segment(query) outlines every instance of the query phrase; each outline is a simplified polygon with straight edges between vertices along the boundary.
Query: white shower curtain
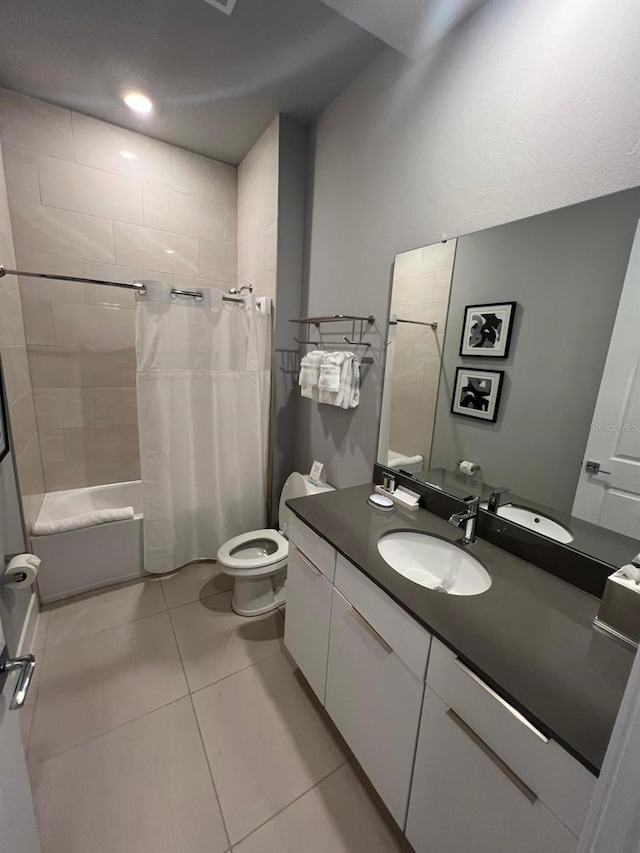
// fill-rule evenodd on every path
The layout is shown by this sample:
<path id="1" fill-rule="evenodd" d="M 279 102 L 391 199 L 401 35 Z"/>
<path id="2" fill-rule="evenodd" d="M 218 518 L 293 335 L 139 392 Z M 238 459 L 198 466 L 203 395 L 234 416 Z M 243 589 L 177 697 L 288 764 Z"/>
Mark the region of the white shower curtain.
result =
<path id="1" fill-rule="evenodd" d="M 202 300 L 171 295 L 171 285 L 145 281 L 146 294 L 137 294 L 136 322 L 137 390 L 144 517 L 144 546 L 145 570 L 154 573 L 166 572 L 199 558 L 215 558 L 218 547 L 231 537 L 248 530 L 264 527 L 266 518 L 267 445 L 270 386 L 270 316 L 259 311 L 252 296 L 239 306 L 224 302 L 220 291 L 204 290 Z"/>

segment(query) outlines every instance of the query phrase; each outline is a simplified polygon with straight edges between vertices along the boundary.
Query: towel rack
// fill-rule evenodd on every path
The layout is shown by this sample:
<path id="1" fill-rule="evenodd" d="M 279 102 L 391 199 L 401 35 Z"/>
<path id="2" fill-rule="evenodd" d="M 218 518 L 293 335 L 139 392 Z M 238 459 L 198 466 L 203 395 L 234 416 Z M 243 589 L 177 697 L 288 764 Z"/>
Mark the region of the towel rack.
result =
<path id="1" fill-rule="evenodd" d="M 308 336 L 295 337 L 294 340 L 301 346 L 314 346 L 323 350 L 325 346 L 338 347 L 346 346 L 371 348 L 372 344 L 363 339 L 368 329 L 375 321 L 375 317 L 371 315 L 366 316 L 342 314 L 333 314 L 290 319 L 290 322 L 299 324 L 303 329 L 313 325 L 321 333 L 321 325 L 330 324 L 351 323 L 351 335 L 341 334 L 337 331 L 328 330 L 328 334 L 339 334 L 343 340 L 310 340 Z M 368 364 L 373 363 L 373 357 L 359 357 L 360 364 Z"/>

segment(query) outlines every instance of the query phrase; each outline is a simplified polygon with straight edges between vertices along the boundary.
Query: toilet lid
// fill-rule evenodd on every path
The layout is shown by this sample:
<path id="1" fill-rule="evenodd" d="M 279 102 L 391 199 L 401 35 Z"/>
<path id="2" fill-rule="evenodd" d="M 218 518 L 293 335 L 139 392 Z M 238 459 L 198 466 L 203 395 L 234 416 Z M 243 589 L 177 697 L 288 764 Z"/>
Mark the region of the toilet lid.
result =
<path id="1" fill-rule="evenodd" d="M 236 569 L 257 569 L 266 567 L 286 559 L 288 555 L 288 541 L 279 532 L 272 529 L 261 529 L 244 533 L 229 540 L 220 547 L 217 554 L 217 560 L 221 565 Z"/>
<path id="2" fill-rule="evenodd" d="M 293 472 L 286 480 L 281 493 L 279 505 L 279 528 L 286 536 L 289 526 L 289 510 L 286 506 L 286 501 L 296 498 L 303 497 L 308 494 L 307 485 L 305 477 L 298 472 Z"/>

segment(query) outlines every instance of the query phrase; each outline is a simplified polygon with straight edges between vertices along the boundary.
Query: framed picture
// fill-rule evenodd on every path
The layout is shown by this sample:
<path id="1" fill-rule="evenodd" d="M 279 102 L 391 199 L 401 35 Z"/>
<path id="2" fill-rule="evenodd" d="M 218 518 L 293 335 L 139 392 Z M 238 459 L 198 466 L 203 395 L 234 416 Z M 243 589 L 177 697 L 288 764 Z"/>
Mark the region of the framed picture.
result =
<path id="1" fill-rule="evenodd" d="M 499 358 L 506 358 L 508 354 L 516 306 L 517 302 L 504 302 L 466 306 L 460 349 L 460 356 L 475 356 Z"/>
<path id="2" fill-rule="evenodd" d="M 6 399 L 4 391 L 4 383 L 2 373 L 2 366 L 0 362 L 0 461 L 6 456 L 9 451 L 9 443 L 6 408 Z"/>
<path id="3" fill-rule="evenodd" d="M 467 416 L 494 423 L 497 418 L 504 374 L 501 370 L 492 370 L 486 371 L 463 367 L 459 367 L 456 371 L 456 375 L 451 413 Z"/>

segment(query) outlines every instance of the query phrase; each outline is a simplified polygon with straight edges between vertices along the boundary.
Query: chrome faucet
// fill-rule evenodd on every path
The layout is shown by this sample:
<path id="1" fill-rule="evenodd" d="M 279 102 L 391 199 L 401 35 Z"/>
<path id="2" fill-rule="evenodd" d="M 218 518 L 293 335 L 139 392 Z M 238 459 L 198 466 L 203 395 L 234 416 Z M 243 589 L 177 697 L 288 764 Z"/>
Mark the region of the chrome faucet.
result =
<path id="1" fill-rule="evenodd" d="M 507 487 L 495 487 L 491 492 L 488 501 L 487 510 L 495 514 L 501 503 L 502 496 L 511 490 Z"/>
<path id="2" fill-rule="evenodd" d="M 465 530 L 463 539 L 461 541 L 462 546 L 472 544 L 476 541 L 475 531 L 480 501 L 480 496 L 473 495 L 463 499 L 468 508 L 464 511 L 453 514 L 449 519 L 449 523 L 456 527 L 460 527 L 463 522 L 465 523 Z"/>

